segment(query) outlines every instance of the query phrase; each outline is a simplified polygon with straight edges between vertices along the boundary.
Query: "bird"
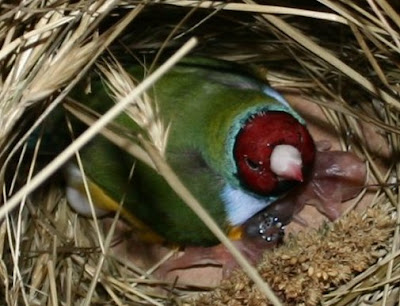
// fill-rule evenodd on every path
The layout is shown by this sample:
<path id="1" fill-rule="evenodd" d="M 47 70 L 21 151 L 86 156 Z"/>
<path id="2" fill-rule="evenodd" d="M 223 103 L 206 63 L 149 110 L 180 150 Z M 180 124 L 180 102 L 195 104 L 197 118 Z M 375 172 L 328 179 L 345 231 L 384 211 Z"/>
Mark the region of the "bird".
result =
<path id="1" fill-rule="evenodd" d="M 180 179 L 232 241 L 243 237 L 243 224 L 305 181 L 310 174 L 315 158 L 315 145 L 304 120 L 289 104 L 284 97 L 272 88 L 249 68 L 232 62 L 216 59 L 192 57 L 184 59 L 170 70 L 146 93 L 155 104 L 153 113 L 160 117 L 159 122 L 164 128 L 165 144 L 163 157 Z M 75 158 L 68 162 L 64 168 L 67 200 L 76 211 L 86 215 L 90 214 L 88 199 L 83 184 L 86 180 L 98 216 L 117 211 L 122 203 L 121 214 L 137 231 L 140 238 L 148 242 L 207 247 L 219 243 L 214 235 L 153 168 L 127 153 L 99 134 L 78 153 L 83 166 L 83 174 Z M 101 114 L 112 106 L 114 102 L 102 81 L 93 76 L 91 93 L 86 93 L 81 89 L 75 90 L 75 98 L 86 106 Z M 125 113 L 114 121 L 122 133 L 132 135 L 146 130 Z M 143 66 L 130 64 L 125 69 L 134 80 L 142 80 L 145 73 Z"/>

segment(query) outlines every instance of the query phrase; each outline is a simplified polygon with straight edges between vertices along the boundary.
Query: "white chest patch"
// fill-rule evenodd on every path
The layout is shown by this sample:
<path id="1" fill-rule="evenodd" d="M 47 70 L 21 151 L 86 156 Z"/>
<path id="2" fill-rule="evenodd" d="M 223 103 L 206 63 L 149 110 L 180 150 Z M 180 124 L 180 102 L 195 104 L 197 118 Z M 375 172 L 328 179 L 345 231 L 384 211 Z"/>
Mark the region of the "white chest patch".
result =
<path id="1" fill-rule="evenodd" d="M 248 194 L 239 189 L 236 189 L 229 185 L 226 185 L 223 190 L 221 195 L 224 202 L 229 221 L 233 225 L 240 225 L 246 221 L 258 212 L 265 208 L 277 199 L 276 197 L 272 197 L 263 199 L 259 199 Z"/>

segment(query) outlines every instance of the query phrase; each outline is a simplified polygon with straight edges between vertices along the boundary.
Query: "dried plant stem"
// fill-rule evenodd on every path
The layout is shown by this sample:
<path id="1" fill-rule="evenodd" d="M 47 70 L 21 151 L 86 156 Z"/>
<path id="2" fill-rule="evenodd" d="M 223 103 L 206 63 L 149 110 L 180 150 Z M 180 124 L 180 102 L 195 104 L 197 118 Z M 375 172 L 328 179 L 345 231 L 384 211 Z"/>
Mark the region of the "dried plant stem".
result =
<path id="1" fill-rule="evenodd" d="M 155 167 L 152 161 L 149 157 L 147 153 L 138 145 L 120 134 L 107 127 L 105 127 L 100 133 L 111 142 L 137 158 L 139 160 L 151 168 L 155 170 Z M 65 104 L 63 105 L 67 111 L 80 120 L 88 126 L 92 125 L 93 123 L 98 117 L 90 114 L 90 110 L 82 105 L 73 101 L 69 101 L 68 98 Z"/>
<path id="2" fill-rule="evenodd" d="M 396 12 L 386 0 L 376 0 L 376 1 L 383 9 L 395 24 L 400 28 L 400 17 L 398 13 L 399 12 Z"/>
<path id="3" fill-rule="evenodd" d="M 398 258 L 400 255 L 400 251 L 389 255 L 376 264 L 372 266 L 362 273 L 351 280 L 345 285 L 338 290 L 333 293 L 326 294 L 326 297 L 336 297 L 331 300 L 325 303 L 325 305 L 338 305 L 338 303 L 344 303 L 344 305 L 352 300 L 357 294 L 353 291 L 350 290 L 357 285 L 361 284 L 364 282 L 372 281 L 376 278 L 376 274 L 380 271 L 386 271 L 384 269 L 390 262 L 394 260 L 398 263 Z"/>
<path id="4" fill-rule="evenodd" d="M 98 280 L 99 280 L 100 274 L 101 273 L 105 258 L 104 254 L 102 254 L 97 263 L 97 265 L 93 272 L 92 276 L 92 280 L 88 289 L 88 291 L 86 295 L 85 300 L 83 304 L 84 306 L 88 306 L 91 304 L 91 300 Z"/>
<path id="5" fill-rule="evenodd" d="M 37 119 L 35 122 L 19 140 L 12 149 L 11 152 L 0 152 L 0 158 L 2 153 L 7 153 L 6 159 L 0 170 L 0 177 L 3 176 L 8 164 L 14 155 L 18 150 L 27 140 L 34 130 L 38 128 L 38 127 L 64 99 L 69 92 L 89 69 L 99 56 L 134 18 L 142 10 L 144 6 L 140 5 L 129 13 L 124 18 L 120 23 L 116 25 L 117 30 L 110 31 L 102 37 L 99 37 L 97 44 L 93 45 L 90 53 L 91 55 L 87 62 L 61 93 L 57 97 L 44 111 Z M 77 49 L 71 48 L 68 52 L 77 52 Z M 86 48 L 90 49 L 87 45 Z"/>
<path id="6" fill-rule="evenodd" d="M 50 293 L 51 297 L 52 305 L 58 305 L 58 299 L 57 290 L 55 273 L 54 264 L 53 260 L 49 260 L 47 263 L 47 267 L 49 276 L 50 288 Z"/>
<path id="7" fill-rule="evenodd" d="M 322 47 L 318 45 L 292 26 L 278 17 L 266 14 L 262 14 L 263 18 L 264 18 L 280 30 L 307 49 L 317 55 L 343 73 L 371 92 L 375 94 L 388 104 L 400 110 L 400 102 L 384 91 L 378 88 L 370 81 L 358 72 L 346 64 L 331 53 L 326 50 Z M 246 0 L 246 2 L 255 3 L 251 0 Z"/>
<path id="8" fill-rule="evenodd" d="M 383 83 L 387 86 L 389 85 L 386 77 L 376 58 L 375 58 L 362 35 L 361 36 L 360 30 L 353 24 L 349 25 L 353 32 L 360 46 L 364 52 L 371 65 L 372 66 L 382 82 Z"/>
<path id="9" fill-rule="evenodd" d="M 90 305 L 92 297 L 94 293 L 98 280 L 103 269 L 103 265 L 106 258 L 107 252 L 109 250 L 115 230 L 116 224 L 119 219 L 120 215 L 125 199 L 126 194 L 124 194 L 119 205 L 119 209 L 116 213 L 111 227 L 107 235 L 104 244 L 101 240 L 101 234 L 97 223 L 96 224 L 96 231 L 99 238 L 99 242 L 103 247 L 103 251 L 97 265 L 94 276 L 91 281 L 87 296 L 86 297 L 84 305 Z M 89 201 L 91 206 L 92 214 L 95 222 L 97 222 L 96 218 L 94 210 L 94 205 L 90 199 Z M 129 180 L 131 180 L 133 173 L 134 167 L 133 165 L 130 174 Z M 90 193 L 86 185 L 86 194 L 90 197 Z M 83 171 L 83 166 L 80 160 L 80 171 Z M 106 290 L 109 291 L 111 296 L 111 289 L 106 286 Z M 84 182 L 87 184 L 86 178 L 84 178 Z"/>
<path id="10" fill-rule="evenodd" d="M 398 37 L 398 33 L 393 29 L 383 15 L 374 2 L 375 1 L 369 0 L 367 0 L 368 3 L 375 13 L 381 22 L 384 27 L 391 36 L 397 47 L 398 48 L 400 49 L 400 42 Z"/>
<path id="11" fill-rule="evenodd" d="M 207 8 L 221 8 L 224 10 L 232 11 L 249 12 L 259 13 L 276 14 L 286 14 L 296 16 L 301 16 L 331 21 L 340 23 L 347 24 L 347 20 L 344 18 L 336 14 L 309 10 L 278 6 L 266 5 L 255 4 L 233 3 L 227 3 L 220 1 L 190 1 L 182 0 L 178 1 L 170 0 L 164 0 L 163 3 L 177 6 Z"/>

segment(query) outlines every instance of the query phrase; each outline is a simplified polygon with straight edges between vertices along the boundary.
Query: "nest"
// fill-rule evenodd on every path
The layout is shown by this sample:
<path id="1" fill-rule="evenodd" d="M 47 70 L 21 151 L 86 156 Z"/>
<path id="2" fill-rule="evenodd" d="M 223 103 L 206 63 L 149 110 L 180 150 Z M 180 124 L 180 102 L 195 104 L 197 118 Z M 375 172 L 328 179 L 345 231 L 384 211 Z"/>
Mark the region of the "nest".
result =
<path id="1" fill-rule="evenodd" d="M 134 304 L 261 305 L 280 300 L 285 304 L 325 305 L 393 304 L 399 297 L 398 202 L 398 118 L 400 106 L 399 87 L 400 23 L 398 2 L 385 0 L 331 1 L 285 3 L 272 1 L 267 5 L 245 0 L 236 2 L 188 1 L 68 1 L 59 2 L 34 0 L 28 3 L 17 5 L 3 3 L 0 24 L 1 50 L 0 151 L 3 205 L 0 209 L 0 277 L 1 303 L 10 305 L 103 304 L 111 305 Z M 128 50 L 133 57 L 144 58 L 150 55 L 158 64 L 178 52 L 225 59 L 257 67 L 273 87 L 297 93 L 318 106 L 338 136 L 343 150 L 351 150 L 366 160 L 370 169 L 369 180 L 373 194 L 368 201 L 368 209 L 349 213 L 334 224 L 327 224 L 315 231 L 290 237 L 284 246 L 266 254 L 258 269 L 259 275 L 271 286 L 260 287 L 252 274 L 245 270 L 236 273 L 217 289 L 185 287 L 157 280 L 151 276 L 152 270 L 144 271 L 134 264 L 109 252 L 116 221 L 106 233 L 101 225 L 102 221 L 78 216 L 67 204 L 56 171 L 63 163 L 62 159 L 36 176 L 41 161 L 37 159 L 37 150 L 28 148 L 32 133 L 51 112 L 103 57 L 111 57 L 122 50 Z M 364 129 L 366 125 L 385 142 L 384 148 L 369 143 Z M 146 143 L 141 143 L 142 150 L 153 156 L 159 165 L 166 165 Z M 167 167 L 161 168 L 166 179 L 174 178 Z M 198 37 L 194 51 L 192 37 Z"/>

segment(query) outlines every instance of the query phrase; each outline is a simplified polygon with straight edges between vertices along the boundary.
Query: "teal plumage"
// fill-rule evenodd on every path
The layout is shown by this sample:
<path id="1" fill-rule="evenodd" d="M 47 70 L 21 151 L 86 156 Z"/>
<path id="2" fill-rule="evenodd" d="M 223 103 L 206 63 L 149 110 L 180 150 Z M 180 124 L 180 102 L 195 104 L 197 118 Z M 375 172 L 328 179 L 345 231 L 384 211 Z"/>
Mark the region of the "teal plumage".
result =
<path id="1" fill-rule="evenodd" d="M 246 210 L 246 214 L 254 214 L 274 201 L 279 195 L 270 196 L 261 195 L 246 188 L 241 181 L 233 152 L 237 135 L 246 123 L 258 114 L 276 111 L 291 114 L 302 126 L 305 121 L 285 102 L 282 97 L 242 68 L 227 62 L 207 59 L 190 59 L 179 64 L 157 83 L 148 93 L 157 104 L 165 126 L 170 125 L 165 158 L 184 183 L 222 228 L 227 232 L 243 218 L 234 215 Z M 202 222 L 170 188 L 166 182 L 152 169 L 115 146 L 99 135 L 80 152 L 86 176 L 109 196 L 117 202 L 124 198 L 124 207 L 165 240 L 181 244 L 200 245 L 210 245 L 216 243 L 216 239 Z M 84 95 L 81 91 L 75 94 L 81 102 L 101 113 L 114 104 L 105 92 L 102 82 L 93 82 L 92 94 Z M 137 132 L 141 129 L 126 115 L 122 115 L 115 122 L 133 132 Z M 137 79 L 142 79 L 143 69 L 136 66 L 127 70 Z M 232 194 L 239 192 L 238 203 L 230 203 Z M 133 178 L 128 181 L 130 170 L 134 166 Z M 240 201 L 244 201 L 243 208 L 238 206 Z M 255 208 L 246 208 L 256 202 Z"/>

